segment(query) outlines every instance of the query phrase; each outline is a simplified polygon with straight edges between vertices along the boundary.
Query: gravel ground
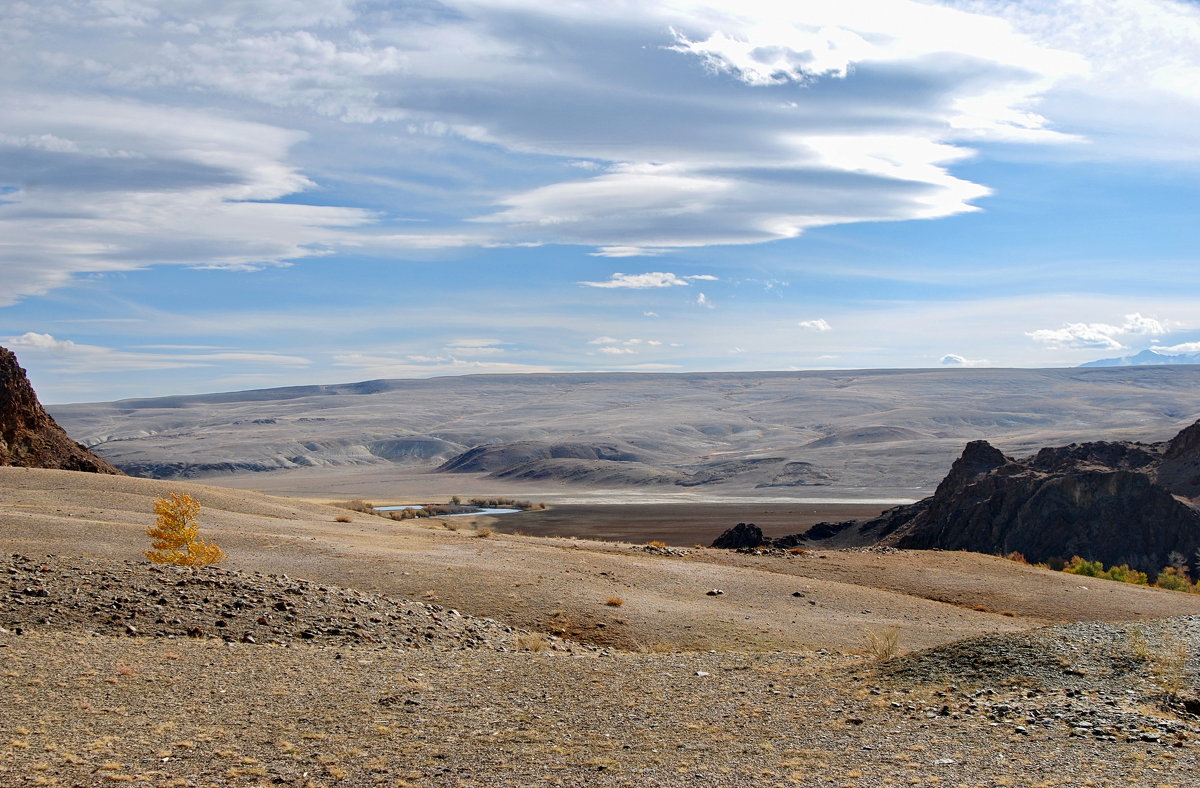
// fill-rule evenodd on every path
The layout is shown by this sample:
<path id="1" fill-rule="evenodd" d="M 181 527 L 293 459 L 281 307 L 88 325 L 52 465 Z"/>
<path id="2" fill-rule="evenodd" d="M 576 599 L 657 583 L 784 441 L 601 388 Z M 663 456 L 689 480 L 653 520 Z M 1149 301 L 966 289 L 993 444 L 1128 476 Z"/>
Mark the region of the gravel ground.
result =
<path id="1" fill-rule="evenodd" d="M 5 562 L 0 613 L 0 785 L 111 785 L 670 786 L 856 786 L 936 784 L 960 786 L 1196 786 L 1200 729 L 1193 715 L 1200 620 L 1191 616 L 1133 625 L 1086 623 L 982 637 L 883 661 L 864 655 L 811 652 L 636 653 L 585 647 L 415 602 L 277 576 L 17 555 Z"/>

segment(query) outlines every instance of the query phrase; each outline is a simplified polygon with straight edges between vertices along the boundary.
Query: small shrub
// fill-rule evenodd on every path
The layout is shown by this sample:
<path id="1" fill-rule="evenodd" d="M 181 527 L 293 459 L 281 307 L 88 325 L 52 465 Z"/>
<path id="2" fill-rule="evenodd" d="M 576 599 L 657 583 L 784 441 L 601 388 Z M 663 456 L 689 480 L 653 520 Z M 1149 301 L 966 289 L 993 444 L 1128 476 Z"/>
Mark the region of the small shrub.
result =
<path id="1" fill-rule="evenodd" d="M 473 536 L 477 538 L 485 538 L 489 537 L 493 534 L 493 530 L 490 528 L 485 526 L 483 527 L 477 527 L 474 531 Z"/>
<path id="2" fill-rule="evenodd" d="M 156 523 L 147 529 L 147 535 L 152 538 L 152 550 L 144 553 L 151 562 L 196 567 L 214 564 L 223 559 L 225 553 L 214 543 L 207 543 L 199 539 L 199 528 L 197 520 L 201 507 L 198 501 L 186 494 L 171 493 L 166 498 L 158 497 L 153 505 L 157 516 Z"/>
<path id="3" fill-rule="evenodd" d="M 352 522 L 352 518 L 346 515 L 340 515 L 334 518 L 334 522 L 341 523 L 348 523 Z"/>
<path id="4" fill-rule="evenodd" d="M 1127 637 L 1131 655 L 1140 662 L 1148 662 L 1152 657 L 1152 652 L 1143 632 L 1138 627 L 1132 627 L 1128 632 Z"/>
<path id="5" fill-rule="evenodd" d="M 893 626 L 880 630 L 868 629 L 865 633 L 866 648 L 869 654 L 879 661 L 890 659 L 898 654 L 899 630 Z"/>
<path id="6" fill-rule="evenodd" d="M 622 598 L 613 596 L 606 599 L 605 604 L 611 607 L 620 607 L 624 604 L 624 600 Z"/>
<path id="7" fill-rule="evenodd" d="M 1029 562 L 1023 554 L 1017 551 L 1014 551 L 1005 556 L 1007 560 L 1022 564 L 1028 564 Z"/>
<path id="8" fill-rule="evenodd" d="M 661 549 L 665 549 L 669 546 L 664 541 L 658 540 L 654 540 L 647 542 L 647 546 Z"/>
<path id="9" fill-rule="evenodd" d="M 787 553 L 791 555 L 803 556 L 808 554 L 808 552 L 805 548 L 794 547 L 786 550 Z"/>
<path id="10" fill-rule="evenodd" d="M 536 653 L 549 648 L 550 644 L 549 638 L 545 634 L 535 632 L 515 635 L 516 647 L 520 650 L 526 650 Z"/>

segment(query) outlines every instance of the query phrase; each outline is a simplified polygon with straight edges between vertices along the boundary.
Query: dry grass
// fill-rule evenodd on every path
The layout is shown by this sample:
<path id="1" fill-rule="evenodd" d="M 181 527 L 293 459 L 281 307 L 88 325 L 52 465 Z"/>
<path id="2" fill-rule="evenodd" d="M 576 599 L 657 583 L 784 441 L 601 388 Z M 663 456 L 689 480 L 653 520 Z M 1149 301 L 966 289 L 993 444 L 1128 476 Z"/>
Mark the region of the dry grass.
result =
<path id="1" fill-rule="evenodd" d="M 489 537 L 495 532 L 490 528 L 485 526 L 483 527 L 477 527 L 474 529 L 473 536 L 477 538 L 485 538 Z"/>
<path id="2" fill-rule="evenodd" d="M 340 515 L 334 518 L 334 522 L 341 523 L 352 523 L 352 518 L 346 515 Z"/>
<path id="3" fill-rule="evenodd" d="M 875 659 L 879 661 L 886 660 L 898 655 L 899 630 L 893 626 L 882 629 L 868 629 L 865 633 L 865 645 L 868 653 Z"/>
<path id="4" fill-rule="evenodd" d="M 515 638 L 516 647 L 520 650 L 526 650 L 535 653 L 546 650 L 550 645 L 550 640 L 545 634 L 537 632 L 517 634 Z"/>
<path id="5" fill-rule="evenodd" d="M 624 600 L 622 598 L 613 596 L 606 599 L 605 605 L 612 607 L 620 607 L 624 604 Z"/>

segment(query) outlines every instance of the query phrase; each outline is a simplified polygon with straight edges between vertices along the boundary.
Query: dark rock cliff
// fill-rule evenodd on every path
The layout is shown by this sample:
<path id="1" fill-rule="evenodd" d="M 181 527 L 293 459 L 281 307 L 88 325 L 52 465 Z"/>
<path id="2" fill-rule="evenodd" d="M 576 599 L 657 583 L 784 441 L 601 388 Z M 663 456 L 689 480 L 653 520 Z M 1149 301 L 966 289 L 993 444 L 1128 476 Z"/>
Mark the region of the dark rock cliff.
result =
<path id="1" fill-rule="evenodd" d="M 1043 449 L 1031 457 L 1019 460 L 1009 458 L 983 440 L 970 443 L 931 497 L 911 505 L 898 507 L 864 523 L 809 531 L 808 538 L 826 538 L 836 544 L 873 544 L 916 549 L 966 550 L 994 554 L 1020 553 L 1033 562 L 1068 559 L 1075 555 L 1113 565 L 1124 564 L 1152 574 L 1164 568 L 1176 552 L 1195 567 L 1200 546 L 1200 511 L 1196 499 L 1200 491 L 1200 425 L 1199 421 L 1166 443 L 1098 442 Z"/>
<path id="2" fill-rule="evenodd" d="M 15 354 L 0 346 L 0 465 L 59 469 L 111 474 L 121 474 L 119 470 L 70 439 L 41 405 L 27 378 L 25 370 L 19 366 Z"/>

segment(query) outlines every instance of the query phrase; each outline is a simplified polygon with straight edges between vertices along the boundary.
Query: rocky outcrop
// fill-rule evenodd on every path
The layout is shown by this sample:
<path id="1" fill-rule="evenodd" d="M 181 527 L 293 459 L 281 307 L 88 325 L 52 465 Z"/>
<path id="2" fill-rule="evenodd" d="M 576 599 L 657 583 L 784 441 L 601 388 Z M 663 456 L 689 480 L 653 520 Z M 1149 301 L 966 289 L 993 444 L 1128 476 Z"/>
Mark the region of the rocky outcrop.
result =
<path id="1" fill-rule="evenodd" d="M 767 540 L 759 527 L 752 523 L 740 523 L 722 533 L 710 546 L 714 548 L 727 549 L 756 548 L 767 544 Z"/>
<path id="2" fill-rule="evenodd" d="M 25 370 L 19 366 L 15 354 L 0 346 L 0 465 L 45 468 L 113 474 L 121 474 L 116 468 L 70 439 L 49 414 L 44 410 L 27 378 Z"/>
<path id="3" fill-rule="evenodd" d="M 811 539 L 826 537 L 833 544 L 880 544 L 899 548 L 961 550 L 998 554 L 1019 552 L 1032 561 L 1052 561 L 1077 555 L 1109 565 L 1125 564 L 1153 574 L 1181 557 L 1196 566 L 1200 544 L 1200 511 L 1196 499 L 1200 489 L 1200 425 L 1199 421 L 1166 443 L 1098 442 L 1043 449 L 1027 459 L 1014 460 L 983 441 L 970 442 L 932 496 L 912 505 L 897 507 L 856 527 L 815 527 L 806 534 Z"/>

